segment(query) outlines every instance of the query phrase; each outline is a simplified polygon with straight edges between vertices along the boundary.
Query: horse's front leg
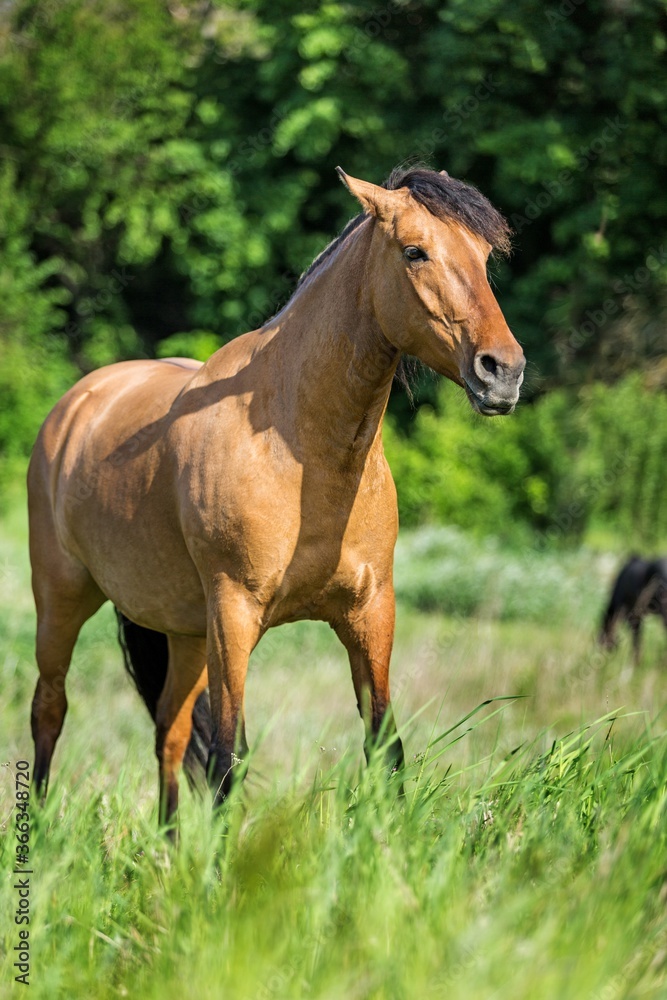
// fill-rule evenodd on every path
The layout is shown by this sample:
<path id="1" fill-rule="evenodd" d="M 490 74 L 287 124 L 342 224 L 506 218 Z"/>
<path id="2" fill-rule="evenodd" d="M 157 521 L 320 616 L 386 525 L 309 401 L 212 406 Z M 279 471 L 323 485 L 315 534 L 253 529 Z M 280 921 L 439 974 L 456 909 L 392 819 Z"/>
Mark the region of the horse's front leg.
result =
<path id="1" fill-rule="evenodd" d="M 214 805 L 220 805 L 230 793 L 234 781 L 242 779 L 244 772 L 243 760 L 247 750 L 244 713 L 244 692 L 249 657 L 261 635 L 261 615 L 258 603 L 241 587 L 226 578 L 211 590 L 208 600 L 207 641 L 207 660 L 212 723 L 212 740 L 208 763 L 208 776 L 214 796 Z"/>
<path id="2" fill-rule="evenodd" d="M 366 728 L 366 737 L 364 747 L 367 760 L 379 744 L 384 748 L 384 753 L 390 772 L 402 770 L 404 763 L 403 746 L 398 736 L 390 699 L 389 676 L 390 659 L 393 643 L 395 616 L 395 601 L 393 587 L 388 586 L 377 592 L 360 606 L 354 607 L 345 615 L 344 620 L 335 626 L 337 634 L 348 652 L 358 707 Z"/>

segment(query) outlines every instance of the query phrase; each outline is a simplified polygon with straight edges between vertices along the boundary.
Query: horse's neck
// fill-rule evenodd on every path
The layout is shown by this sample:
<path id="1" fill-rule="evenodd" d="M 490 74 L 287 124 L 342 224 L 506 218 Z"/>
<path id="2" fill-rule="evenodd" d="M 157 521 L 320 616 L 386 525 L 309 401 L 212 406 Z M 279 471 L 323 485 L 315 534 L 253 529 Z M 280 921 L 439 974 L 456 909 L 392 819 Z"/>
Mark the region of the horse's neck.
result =
<path id="1" fill-rule="evenodd" d="M 307 279 L 286 307 L 266 328 L 277 330 L 272 339 L 285 353 L 286 389 L 280 405 L 292 407 L 293 425 L 300 436 L 319 441 L 332 452 L 364 455 L 376 439 L 382 422 L 399 356 L 398 352 L 385 338 L 373 313 L 371 291 L 366 282 L 366 266 L 372 234 L 372 221 L 362 223 Z"/>

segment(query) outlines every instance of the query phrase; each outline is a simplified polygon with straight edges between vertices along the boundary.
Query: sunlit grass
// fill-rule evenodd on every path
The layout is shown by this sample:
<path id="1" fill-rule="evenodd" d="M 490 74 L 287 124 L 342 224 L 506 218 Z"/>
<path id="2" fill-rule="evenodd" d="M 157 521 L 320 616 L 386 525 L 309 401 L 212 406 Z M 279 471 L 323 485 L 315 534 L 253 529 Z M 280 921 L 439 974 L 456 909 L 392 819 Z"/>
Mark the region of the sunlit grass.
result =
<path id="1" fill-rule="evenodd" d="M 246 789 L 221 817 L 212 818 L 209 803 L 183 789 L 179 852 L 170 852 L 156 829 L 156 777 L 152 725 L 123 672 L 110 609 L 104 609 L 84 629 L 71 672 L 68 717 L 54 763 L 52 784 L 44 813 L 33 808 L 31 962 L 31 995 L 47 997 L 217 998 L 260 1000 L 295 998 L 481 998 L 591 1000 L 667 996 L 667 768 L 665 639 L 655 622 L 650 623 L 643 664 L 631 672 L 626 642 L 615 656 L 600 658 L 594 643 L 595 621 L 524 622 L 423 613 L 400 604 L 393 670 L 396 707 L 409 758 L 406 797 L 401 801 L 379 770 L 362 765 L 362 734 L 344 653 L 327 627 L 305 623 L 271 632 L 252 660 L 247 695 L 248 729 L 254 750 Z M 32 753 L 28 721 L 35 671 L 32 655 L 33 627 L 23 516 L 17 507 L 0 535 L 0 672 L 3 732 L 0 851 L 2 855 L 0 997 L 16 992 L 11 954 L 15 942 L 12 814 L 13 764 Z"/>
<path id="2" fill-rule="evenodd" d="M 509 756 L 492 755 L 466 774 L 443 775 L 421 759 L 412 764 L 406 800 L 398 801 L 377 767 L 364 772 L 346 763 L 316 774 L 308 790 L 281 794 L 272 788 L 250 804 L 238 798 L 223 817 L 212 819 L 207 805 L 188 796 L 181 818 L 181 850 L 171 854 L 155 829 L 155 812 L 140 777 L 123 768 L 111 783 L 108 767 L 98 755 L 78 782 L 68 761 L 42 815 L 35 816 L 32 945 L 33 992 L 39 996 L 239 997 L 543 997 L 660 996 L 665 988 L 667 739 L 647 734 L 617 752 L 609 717 L 542 750 L 532 744 Z M 5 913 L 12 905 L 8 880 L 0 893 Z M 8 958 L 0 969 L 5 984 L 12 978 Z M 8 927 L 3 943 L 11 950 L 12 930 Z"/>

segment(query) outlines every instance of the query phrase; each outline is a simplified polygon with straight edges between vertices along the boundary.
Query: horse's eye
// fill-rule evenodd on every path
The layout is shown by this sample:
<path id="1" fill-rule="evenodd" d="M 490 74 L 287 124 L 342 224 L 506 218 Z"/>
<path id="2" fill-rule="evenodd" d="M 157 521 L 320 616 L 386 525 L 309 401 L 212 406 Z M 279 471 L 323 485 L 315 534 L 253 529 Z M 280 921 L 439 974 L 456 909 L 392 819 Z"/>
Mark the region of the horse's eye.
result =
<path id="1" fill-rule="evenodd" d="M 421 248 L 414 246 L 409 246 L 404 249 L 404 256 L 410 261 L 427 260 L 428 258 L 427 254 Z"/>

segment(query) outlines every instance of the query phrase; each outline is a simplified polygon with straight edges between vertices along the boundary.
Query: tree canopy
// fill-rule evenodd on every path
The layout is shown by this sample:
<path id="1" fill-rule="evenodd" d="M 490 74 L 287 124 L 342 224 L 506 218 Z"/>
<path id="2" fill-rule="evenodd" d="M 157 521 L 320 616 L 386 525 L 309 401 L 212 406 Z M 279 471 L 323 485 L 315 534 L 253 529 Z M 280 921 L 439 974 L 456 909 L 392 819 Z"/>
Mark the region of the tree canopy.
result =
<path id="1" fill-rule="evenodd" d="M 0 11 L 0 286 L 2 293 L 0 391 L 21 410 L 26 439 L 35 432 L 30 416 L 76 373 L 122 358 L 179 352 L 205 357 L 224 341 L 260 324 L 286 300 L 299 273 L 356 210 L 333 168 L 380 182 L 397 163 L 420 159 L 477 185 L 508 218 L 514 230 L 514 254 L 491 270 L 499 300 L 530 361 L 528 393 L 641 371 L 654 386 L 666 385 L 665 338 L 667 263 L 667 73 L 667 5 L 661 0 L 558 0 L 539 5 L 527 0 L 390 0 L 386 4 L 237 0 L 165 4 L 158 0 L 15 0 Z M 11 449 L 18 433 L 10 418 L 0 421 L 0 448 Z"/>

